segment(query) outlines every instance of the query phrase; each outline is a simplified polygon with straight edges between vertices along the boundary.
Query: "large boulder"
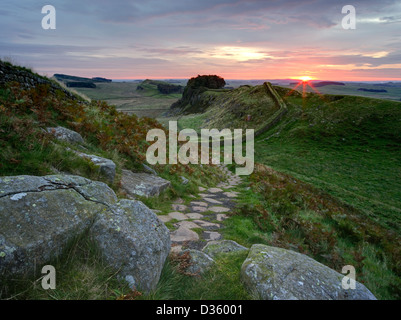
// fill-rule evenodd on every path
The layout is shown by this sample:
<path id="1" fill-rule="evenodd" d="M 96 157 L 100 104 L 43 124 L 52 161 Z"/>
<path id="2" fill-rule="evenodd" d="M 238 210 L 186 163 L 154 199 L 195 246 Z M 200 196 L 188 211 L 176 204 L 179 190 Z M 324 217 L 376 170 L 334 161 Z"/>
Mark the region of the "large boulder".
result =
<path id="1" fill-rule="evenodd" d="M 130 286 L 147 292 L 155 288 L 159 279 L 165 260 L 169 253 L 171 244 L 169 232 L 165 225 L 161 222 L 153 212 L 140 201 L 130 200 L 122 200 L 114 205 L 104 214 L 100 215 L 92 227 L 91 231 L 100 247 L 107 262 L 115 268 L 121 270 L 119 274 L 122 277 L 128 282 Z"/>
<path id="2" fill-rule="evenodd" d="M 46 128 L 47 132 L 48 132 L 54 135 L 57 139 L 65 141 L 69 143 L 78 144 L 83 144 L 84 140 L 80 134 L 76 132 L 66 128 L 59 126 L 57 127 L 50 127 Z"/>
<path id="3" fill-rule="evenodd" d="M 93 221 L 96 215 L 107 208 L 102 202 L 106 199 L 111 201 L 115 196 L 114 192 L 104 183 L 91 181 L 81 177 L 69 177 L 65 179 L 61 176 L 36 177 L 32 176 L 19 176 L 15 177 L 0 177 L 0 273 L 22 274 L 33 270 L 36 266 L 44 263 L 60 253 L 68 241 L 84 231 Z M 92 191 L 87 191 L 87 199 L 80 193 L 77 188 L 84 190 L 92 184 L 97 190 L 97 201 L 92 201 L 90 197 L 95 197 Z"/>
<path id="4" fill-rule="evenodd" d="M 342 289 L 342 280 L 345 275 L 339 273 L 305 255 L 292 251 L 274 247 L 259 244 L 255 244 L 251 248 L 247 258 L 244 262 L 241 269 L 241 279 L 249 292 L 257 295 L 260 299 L 269 300 L 372 300 L 376 299 L 372 293 L 363 285 L 356 281 L 356 289 Z"/>
<path id="5" fill-rule="evenodd" d="M 31 274 L 36 269 L 61 253 L 70 240 L 81 234 L 88 229 L 103 250 L 104 255 L 109 264 L 121 270 L 119 275 L 130 284 L 147 291 L 155 288 L 166 258 L 170 251 L 170 242 L 169 231 L 153 212 L 140 202 L 127 200 L 117 201 L 116 193 L 104 183 L 77 176 L 53 175 L 44 177 L 26 176 L 0 177 L 0 277 L 8 277 L 18 275 Z"/>
<path id="6" fill-rule="evenodd" d="M 121 189 L 130 197 L 135 198 L 135 196 L 143 196 L 147 197 L 156 196 L 166 189 L 171 185 L 170 181 L 164 179 L 158 176 L 152 174 L 144 173 L 135 173 L 131 171 L 127 170 L 122 170 Z"/>

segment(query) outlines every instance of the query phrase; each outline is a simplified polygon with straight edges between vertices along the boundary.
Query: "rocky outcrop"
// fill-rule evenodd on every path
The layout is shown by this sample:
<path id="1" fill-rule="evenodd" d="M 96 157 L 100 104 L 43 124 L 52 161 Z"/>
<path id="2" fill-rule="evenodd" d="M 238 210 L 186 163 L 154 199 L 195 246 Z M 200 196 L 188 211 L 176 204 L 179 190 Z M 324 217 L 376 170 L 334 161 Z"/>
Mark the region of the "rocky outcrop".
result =
<path id="1" fill-rule="evenodd" d="M 153 212 L 139 201 L 125 200 L 118 202 L 115 193 L 105 184 L 77 176 L 55 175 L 43 177 L 26 176 L 0 177 L 0 275 L 6 277 L 31 273 L 36 269 L 61 253 L 69 241 L 87 229 L 96 240 L 109 264 L 121 271 L 120 277 L 124 278 L 129 284 L 146 291 L 154 289 L 158 281 L 165 260 L 170 250 L 169 231 Z"/>
<path id="2" fill-rule="evenodd" d="M 82 136 L 78 133 L 69 129 L 63 127 L 57 126 L 59 127 L 50 127 L 46 128 L 47 132 L 51 133 L 52 134 L 59 140 L 65 141 L 69 143 L 76 144 L 83 144 L 84 142 Z"/>
<path id="3" fill-rule="evenodd" d="M 88 154 L 70 149 L 70 148 L 67 149 L 73 152 L 80 157 L 92 162 L 94 166 L 98 168 L 99 174 L 103 175 L 108 182 L 113 183 L 115 178 L 116 170 L 116 164 L 112 160 L 101 157 L 96 155 Z M 84 140 L 80 134 L 72 130 L 60 126 L 58 127 L 50 127 L 46 128 L 46 131 L 54 135 L 58 140 L 65 141 L 72 144 L 83 144 Z"/>
<path id="4" fill-rule="evenodd" d="M 0 60 L 0 85 L 5 85 L 8 83 L 15 82 L 19 84 L 19 86 L 25 89 L 30 89 L 35 87 L 39 85 L 48 85 L 49 91 L 53 93 L 57 91 L 61 91 L 69 98 L 75 100 L 79 99 L 83 102 L 79 97 L 66 90 L 54 81 L 51 81 L 47 78 L 34 73 L 30 70 L 26 68 L 22 67 L 15 66 L 9 63 Z"/>
<path id="5" fill-rule="evenodd" d="M 142 164 L 144 171 L 151 174 L 157 175 L 157 172 L 152 168 L 145 164 Z"/>
<path id="6" fill-rule="evenodd" d="M 113 183 L 114 181 L 116 170 L 116 166 L 114 162 L 112 160 L 100 157 L 96 155 L 87 154 L 80 152 L 76 152 L 77 155 L 88 160 L 94 164 L 99 169 L 99 173 L 103 175 L 110 183 Z"/>
<path id="7" fill-rule="evenodd" d="M 68 81 L 70 82 L 66 82 L 67 87 L 71 87 L 86 88 L 96 88 L 96 87 L 95 83 L 91 82 L 83 81 Z"/>
<path id="8" fill-rule="evenodd" d="M 171 185 L 170 181 L 164 179 L 152 174 L 144 173 L 135 173 L 131 171 L 127 170 L 122 170 L 121 189 L 129 196 L 133 198 L 136 196 L 144 196 L 146 197 L 157 196 Z"/>
<path id="9" fill-rule="evenodd" d="M 19 176 L 17 177 L 0 177 L 0 252 L 2 256 L 0 260 L 0 274 L 7 272 L 14 274 L 24 273 L 58 255 L 66 243 L 89 227 L 96 215 L 105 208 L 100 202 L 87 200 L 73 188 L 78 187 L 85 189 L 90 182 L 83 178 L 71 178 L 67 181 L 60 177 L 54 176 L 49 179 L 45 177 Z M 93 182 L 101 193 L 108 197 L 114 192 L 104 184 Z"/>
<path id="10" fill-rule="evenodd" d="M 181 251 L 178 255 L 183 255 L 187 253 L 189 253 L 190 259 L 189 265 L 186 269 L 185 271 L 190 274 L 195 275 L 200 275 L 209 270 L 215 263 L 213 259 L 203 252 L 198 250 L 190 249 L 186 249 L 188 250 Z"/>
<path id="11" fill-rule="evenodd" d="M 356 289 L 342 289 L 342 280 L 345 276 L 337 272 L 305 255 L 292 251 L 274 247 L 259 244 L 255 244 L 251 248 L 247 258 L 243 264 L 241 270 L 241 279 L 248 291 L 264 300 L 367 300 L 376 299 L 372 293 L 363 285 L 356 281 Z"/>
<path id="12" fill-rule="evenodd" d="M 123 200 L 110 207 L 108 211 L 98 217 L 91 230 L 105 257 L 107 262 L 116 269 L 121 269 L 119 276 L 127 281 L 131 287 L 147 292 L 156 287 L 160 275 L 171 246 L 169 232 L 165 226 L 149 208 L 145 206 L 142 202 L 130 200 Z"/>
<path id="13" fill-rule="evenodd" d="M 212 258 L 219 254 L 224 253 L 243 251 L 247 251 L 249 249 L 245 247 L 240 245 L 234 241 L 230 240 L 223 240 L 219 241 L 212 241 L 208 242 L 206 246 L 201 250 Z"/>

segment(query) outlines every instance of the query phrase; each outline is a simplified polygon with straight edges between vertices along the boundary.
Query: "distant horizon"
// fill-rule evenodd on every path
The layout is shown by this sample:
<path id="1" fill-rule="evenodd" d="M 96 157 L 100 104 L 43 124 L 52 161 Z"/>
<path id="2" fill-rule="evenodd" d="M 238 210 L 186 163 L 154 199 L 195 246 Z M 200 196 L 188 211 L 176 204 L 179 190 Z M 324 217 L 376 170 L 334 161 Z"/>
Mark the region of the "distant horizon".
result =
<path id="1" fill-rule="evenodd" d="M 55 74 L 61 74 L 86 78 L 94 78 L 99 77 L 104 78 L 115 81 L 137 81 L 141 80 L 142 81 L 147 79 L 152 80 L 175 80 L 186 81 L 193 77 L 195 77 L 198 75 L 194 75 L 186 78 L 166 77 L 147 77 L 149 76 L 134 78 L 119 78 L 107 77 L 103 75 L 97 75 L 89 76 L 81 74 L 65 73 L 61 73 L 57 72 L 52 75 L 46 75 L 51 78 Z M 401 82 L 401 79 L 385 79 L 363 80 L 349 80 L 327 79 L 312 79 L 308 81 L 314 82 L 319 81 L 347 82 Z M 250 79 L 232 78 L 226 78 L 222 77 L 227 81 L 303 81 L 298 78 L 255 78 Z M 220 76 L 222 75 L 216 74 L 214 74 Z"/>
<path id="2" fill-rule="evenodd" d="M 394 80 L 390 79 L 386 79 L 382 80 L 383 79 L 371 80 L 344 80 L 322 79 L 313 79 L 309 81 L 311 82 L 322 81 L 345 82 L 401 82 L 401 79 Z M 190 77 L 188 78 L 175 78 L 171 77 L 163 78 L 156 78 L 145 77 L 141 78 L 126 78 L 128 79 L 120 78 L 106 78 L 115 81 L 135 81 L 142 80 L 142 81 L 147 79 L 152 80 L 182 80 L 182 81 L 190 79 Z M 302 81 L 302 80 L 295 78 L 269 79 L 265 78 L 257 79 L 237 79 L 235 78 L 231 79 L 222 77 L 227 81 Z"/>

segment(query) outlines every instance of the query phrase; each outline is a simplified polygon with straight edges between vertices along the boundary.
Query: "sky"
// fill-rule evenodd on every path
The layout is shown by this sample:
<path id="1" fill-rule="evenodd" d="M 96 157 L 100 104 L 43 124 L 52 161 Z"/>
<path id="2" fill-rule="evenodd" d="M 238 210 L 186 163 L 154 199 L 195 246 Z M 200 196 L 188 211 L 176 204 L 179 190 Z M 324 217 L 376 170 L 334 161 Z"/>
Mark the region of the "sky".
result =
<path id="1" fill-rule="evenodd" d="M 227 79 L 295 79 L 304 76 L 322 80 L 365 81 L 384 80 L 401 80 L 401 0 L 325 0 L 286 0 L 282 1 L 270 0 L 139 0 L 95 0 L 48 0 L 44 3 L 36 0 L 0 0 L 0 58 L 26 66 L 41 74 L 52 76 L 55 72 L 87 77 L 99 76 L 114 79 L 145 79 L 189 78 L 201 74 L 216 74 Z M 42 19 L 46 16 L 42 12 L 43 5 L 52 5 L 56 10 L 56 29 L 42 29 Z M 356 14 L 356 29 L 344 29 L 341 22 L 348 13 L 341 13 L 344 5 L 354 5 Z"/>

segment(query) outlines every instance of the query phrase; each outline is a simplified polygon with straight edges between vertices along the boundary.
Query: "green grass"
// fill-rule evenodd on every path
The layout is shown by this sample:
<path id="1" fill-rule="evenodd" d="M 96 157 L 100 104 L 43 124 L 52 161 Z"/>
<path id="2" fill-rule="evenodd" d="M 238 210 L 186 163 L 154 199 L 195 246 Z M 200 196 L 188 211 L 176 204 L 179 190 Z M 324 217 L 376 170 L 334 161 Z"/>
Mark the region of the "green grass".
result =
<path id="1" fill-rule="evenodd" d="M 384 224 L 391 229 L 401 231 L 400 217 L 401 209 L 401 190 L 400 186 L 401 170 L 401 103 L 356 97 L 345 97 L 325 96 L 323 100 L 312 94 L 304 103 L 301 98 L 288 97 L 287 101 L 291 109 L 288 116 L 278 125 L 257 139 L 255 161 L 268 165 L 277 170 L 291 174 L 324 190 L 364 212 L 367 216 Z"/>
<path id="2" fill-rule="evenodd" d="M 254 160 L 268 166 L 258 165 L 252 176 L 243 178 L 246 183 L 234 189 L 241 192 L 237 209 L 230 219 L 224 221 L 223 238 L 233 240 L 247 247 L 259 243 L 287 248 L 304 253 L 338 271 L 348 263 L 357 268 L 357 280 L 362 282 L 380 299 L 401 299 L 401 251 L 399 247 L 401 231 L 401 153 L 401 103 L 349 96 L 308 94 L 304 100 L 299 94 L 291 95 L 288 89 L 275 87 L 286 102 L 289 110 L 279 123 L 256 139 Z M 80 131 L 86 139 L 85 147 L 88 152 L 111 158 L 117 163 L 117 182 L 122 168 L 139 168 L 147 145 L 143 141 L 146 130 L 158 124 L 150 120 L 142 120 L 117 113 L 112 107 L 96 102 L 86 105 L 65 101 L 59 92 L 56 97 L 49 97 L 43 87 L 28 93 L 17 88 L 0 89 L 0 175 L 30 174 L 41 175 L 50 173 L 55 170 L 78 174 L 94 179 L 98 178 L 93 167 L 66 149 L 68 145 L 56 142 L 40 129 L 50 125 L 62 125 Z M 8 283 L 6 296 L 17 299 L 113 299 L 130 295 L 130 290 L 115 281 L 116 270 L 110 270 L 104 263 L 95 245 L 87 235 L 75 240 L 54 263 L 59 273 L 58 290 L 44 292 L 38 285 L 38 277 L 18 279 L 17 285 Z M 250 299 L 239 280 L 240 268 L 246 257 L 246 252 L 217 257 L 215 266 L 200 278 L 181 274 L 178 261 L 171 256 L 165 265 L 156 291 L 136 299 Z M 191 127 L 198 129 L 205 126 L 239 128 L 263 126 L 276 109 L 260 86 L 240 88 L 232 91 L 206 91 L 202 96 L 212 104 L 205 113 L 180 117 L 179 128 Z M 158 197 L 141 199 L 149 208 L 161 210 L 163 215 L 171 211 L 171 204 L 180 196 L 186 205 L 193 199 L 189 195 L 198 193 L 198 186 L 214 186 L 222 179 L 214 166 L 193 166 L 167 165 L 155 167 L 160 176 L 172 181 L 172 187 Z M 96 92 L 98 98 L 117 99 L 131 97 L 133 85 L 110 86 L 110 91 Z M 190 180 L 189 184 L 183 185 L 180 176 L 184 176 Z M 245 123 L 244 117 L 249 114 L 253 120 Z M 161 99 L 144 95 L 143 98 Z M 118 182 L 112 188 L 118 189 Z"/>
<path id="3" fill-rule="evenodd" d="M 183 111 L 184 116 L 179 119 L 180 126 L 190 128 L 197 130 L 201 128 L 210 128 L 222 129 L 226 128 L 233 129 L 241 129 L 252 128 L 256 130 L 263 128 L 267 120 L 277 112 L 278 108 L 263 86 L 247 87 L 238 88 L 234 90 L 208 90 L 200 94 L 194 98 L 195 102 L 191 105 L 188 105 Z"/>
<path id="4" fill-rule="evenodd" d="M 400 234 L 396 232 L 390 232 L 388 227 L 384 226 L 377 220 L 367 218 L 362 211 L 356 209 L 325 192 L 290 175 L 282 174 L 262 165 L 257 165 L 255 172 L 244 180 L 252 187 L 248 190 L 243 190 L 240 195 L 238 207 L 232 217 L 225 221 L 224 237 L 235 241 L 248 247 L 256 243 L 260 243 L 293 250 L 303 253 L 339 272 L 344 265 L 353 265 L 357 271 L 357 281 L 364 283 L 379 299 L 399 299 L 401 295 L 400 287 L 401 283 L 401 267 L 400 263 L 401 253 L 398 244 L 401 240 Z"/>
<path id="5" fill-rule="evenodd" d="M 41 285 L 42 277 L 39 267 L 35 275 L 19 276 L 11 280 L 7 279 L 2 282 L 2 288 L 3 292 L 0 292 L 0 296 L 6 299 L 33 300 L 114 300 L 124 292 L 128 292 L 131 290 L 127 286 L 118 281 L 116 277 L 118 270 L 111 269 L 104 260 L 100 250 L 93 239 L 86 232 L 72 239 L 61 255 L 48 263 L 54 267 L 56 271 L 56 289 L 44 290 Z"/>
<path id="6" fill-rule="evenodd" d="M 397 245 L 401 240 L 401 179 L 401 103 L 358 97 L 308 94 L 304 100 L 299 94 L 293 95 L 287 89 L 275 87 L 286 102 L 289 110 L 279 123 L 256 139 L 255 150 L 255 161 L 267 165 L 277 171 L 256 172 L 247 180 L 252 189 L 241 191 L 237 213 L 225 222 L 224 236 L 248 247 L 256 242 L 286 248 L 304 253 L 340 272 L 342 267 L 349 263 L 357 268 L 357 280 L 363 283 L 380 299 L 399 299 L 401 295 L 401 253 Z"/>
<path id="7" fill-rule="evenodd" d="M 96 180 L 102 180 L 96 168 L 89 162 L 76 156 L 72 150 L 95 154 L 111 159 L 117 164 L 117 171 L 114 184 L 110 185 L 121 198 L 119 183 L 121 170 L 125 168 L 132 170 L 141 169 L 141 164 L 145 158 L 144 154 L 147 148 L 145 137 L 148 130 L 162 127 L 157 121 L 150 119 L 141 119 L 118 112 L 115 108 L 102 102 L 85 103 L 69 100 L 61 91 L 51 95 L 47 86 L 41 86 L 28 90 L 23 90 L 16 84 L 0 89 L 0 176 L 21 175 L 44 175 L 59 172 L 79 175 Z M 110 270 L 104 262 L 100 252 L 88 234 L 78 236 L 64 251 L 61 256 L 48 263 L 56 267 L 57 273 L 57 290 L 44 291 L 39 284 L 40 274 L 18 278 L 14 281 L 4 280 L 0 289 L 2 297 L 14 299 L 114 299 L 130 290 L 117 282 L 115 275 L 118 270 Z M 209 187 L 217 184 L 222 179 L 216 166 L 174 165 L 156 165 L 155 168 L 160 176 L 171 181 L 171 187 L 158 197 L 140 199 L 152 209 L 160 209 L 165 213 L 170 212 L 172 203 L 179 197 L 183 198 L 187 203 L 192 200 L 190 193 L 196 194 L 199 186 Z M 44 127 L 60 125 L 81 132 L 86 141 L 81 147 L 57 140 L 50 134 L 45 132 Z M 185 186 L 182 182 L 181 176 L 186 177 L 189 181 Z"/>
<path id="8" fill-rule="evenodd" d="M 211 113 L 207 112 L 205 113 L 199 114 L 195 114 L 187 115 L 183 116 L 178 119 L 178 129 L 180 130 L 188 128 L 189 129 L 193 129 L 199 133 L 201 128 L 203 127 L 204 123 L 207 118 Z"/>
<path id="9" fill-rule="evenodd" d="M 248 300 L 252 298 L 246 291 L 240 280 L 240 272 L 242 264 L 248 253 L 246 252 L 240 252 L 238 253 L 232 253 L 222 254 L 215 258 L 216 263 L 212 268 L 200 276 L 191 276 L 181 272 L 179 266 L 180 262 L 170 256 L 163 269 L 159 283 L 155 291 L 147 295 L 143 295 L 138 299 L 157 300 L 163 299 L 172 300 Z"/>

